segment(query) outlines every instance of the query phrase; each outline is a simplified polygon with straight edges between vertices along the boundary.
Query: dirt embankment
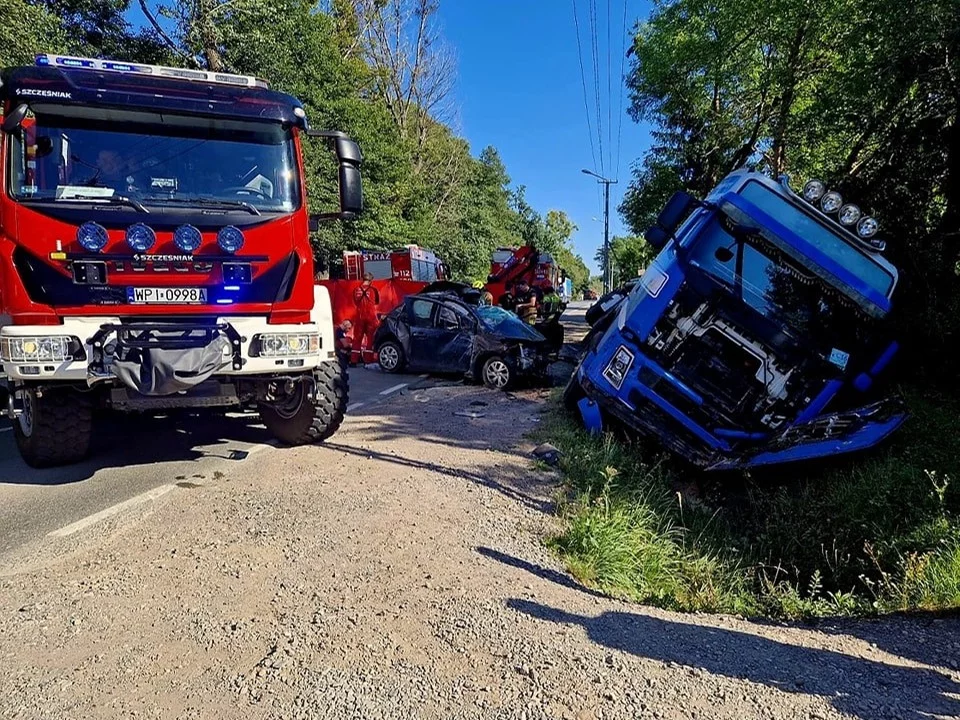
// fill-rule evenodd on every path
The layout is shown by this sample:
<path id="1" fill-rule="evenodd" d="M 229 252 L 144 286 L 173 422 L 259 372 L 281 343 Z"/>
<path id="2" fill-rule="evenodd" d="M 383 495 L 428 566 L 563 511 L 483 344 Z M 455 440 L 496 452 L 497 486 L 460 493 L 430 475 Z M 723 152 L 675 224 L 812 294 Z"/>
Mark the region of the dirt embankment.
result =
<path id="1" fill-rule="evenodd" d="M 756 624 L 733 618 L 682 616 L 609 601 L 578 588 L 543 548 L 540 538 L 553 527 L 551 508 L 556 479 L 530 465 L 524 437 L 547 406 L 545 391 L 505 395 L 459 385 L 406 393 L 354 416 L 326 446 L 261 451 L 217 477 L 201 478 L 164 496 L 147 509 L 125 514 L 67 540 L 52 540 L 40 551 L 0 570 L 0 718 L 160 717 L 165 718 L 796 718 L 858 717 L 866 720 L 960 715 L 960 624 L 954 620 L 895 620 L 810 629 Z"/>

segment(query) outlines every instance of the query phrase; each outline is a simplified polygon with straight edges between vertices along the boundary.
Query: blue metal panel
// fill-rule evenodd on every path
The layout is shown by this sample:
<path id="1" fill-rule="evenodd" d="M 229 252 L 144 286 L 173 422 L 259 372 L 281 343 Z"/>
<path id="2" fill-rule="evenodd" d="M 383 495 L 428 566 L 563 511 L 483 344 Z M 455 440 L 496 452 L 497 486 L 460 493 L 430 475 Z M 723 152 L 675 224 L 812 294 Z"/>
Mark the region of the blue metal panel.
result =
<path id="1" fill-rule="evenodd" d="M 599 406 L 596 402 L 588 398 L 582 398 L 578 403 L 578 408 L 580 411 L 585 427 L 591 435 L 597 436 L 602 432 L 603 428 L 602 418 Z"/>
<path id="2" fill-rule="evenodd" d="M 842 438 L 808 442 L 779 451 L 762 453 L 743 463 L 742 467 L 753 467 L 806 460 L 864 450 L 875 446 L 896 430 L 906 420 L 906 414 L 899 414 L 881 423 L 869 423 L 858 430 Z M 731 468 L 741 464 L 734 461 L 724 464 Z M 724 469 L 719 466 L 710 469 Z"/>

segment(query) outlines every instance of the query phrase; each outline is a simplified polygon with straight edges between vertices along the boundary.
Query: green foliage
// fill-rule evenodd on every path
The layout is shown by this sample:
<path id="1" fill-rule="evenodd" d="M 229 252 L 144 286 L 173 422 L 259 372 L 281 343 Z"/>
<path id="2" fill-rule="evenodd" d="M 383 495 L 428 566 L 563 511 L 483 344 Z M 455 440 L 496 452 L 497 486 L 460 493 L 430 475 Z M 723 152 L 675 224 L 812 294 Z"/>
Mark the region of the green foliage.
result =
<path id="1" fill-rule="evenodd" d="M 960 101 L 960 13 L 955 0 L 922 0 L 906 4 L 890 0 L 840 0 L 814 5 L 805 0 L 721 0 L 673 0 L 656 4 L 648 19 L 638 25 L 628 83 L 633 117 L 654 124 L 654 147 L 634 167 L 634 178 L 620 209 L 634 233 L 642 233 L 674 190 L 685 189 L 702 197 L 725 174 L 744 165 L 754 165 L 776 176 L 787 171 L 797 180 L 818 176 L 881 219 L 885 236 L 891 240 L 890 258 L 903 270 L 897 301 L 900 330 L 908 348 L 917 348 L 917 363 L 955 375 L 956 364 L 945 360 L 960 328 L 960 285 L 956 272 L 960 249 L 960 137 L 957 118 Z"/>
<path id="2" fill-rule="evenodd" d="M 65 48 L 66 36 L 56 16 L 47 11 L 45 7 L 26 0 L 10 0 L 0 4 L 0 67 L 22 64 L 32 64 L 35 53 L 45 51 L 57 52 Z"/>
<path id="3" fill-rule="evenodd" d="M 353 223 L 329 223 L 311 238 L 321 269 L 345 249 L 394 249 L 412 242 L 435 250 L 452 268 L 455 278 L 486 281 L 493 249 L 531 241 L 554 254 L 579 285 L 586 284 L 588 272 L 582 260 L 572 252 L 569 240 L 574 228 L 564 213 L 551 210 L 545 218 L 525 202 L 523 188 L 514 190 L 496 148 L 488 147 L 474 158 L 466 141 L 431 113 L 439 113 L 454 70 L 447 57 L 436 55 L 437 35 L 425 34 L 420 50 L 435 63 L 417 75 L 393 78 L 374 31 L 391 27 L 395 0 L 368 2 L 333 0 L 318 5 L 314 0 L 185 0 L 159 5 L 167 38 L 154 31 L 134 31 L 124 17 L 131 0 L 13 0 L 0 6 L 0 59 L 3 65 L 31 62 L 35 52 L 54 51 L 231 71 L 263 77 L 276 89 L 293 94 L 303 102 L 313 126 L 345 131 L 358 141 L 364 154 L 365 213 Z M 331 211 L 337 203 L 336 170 L 327 148 L 321 141 L 304 142 L 308 198 L 311 212 Z M 397 62 L 418 48 L 401 46 L 411 39 L 406 36 L 388 49 Z M 403 112 L 399 112 L 394 79 L 402 86 Z M 436 6 L 429 2 L 422 7 L 428 25 Z"/>
<path id="4" fill-rule="evenodd" d="M 960 477 L 960 440 L 957 398 L 910 392 L 913 419 L 890 448 L 859 463 L 841 463 L 825 472 L 781 471 L 775 476 L 698 478 L 710 501 L 693 501 L 675 490 L 690 487 L 690 471 L 644 446 L 609 437 L 592 439 L 564 417 L 554 416 L 541 432 L 564 453 L 561 466 L 568 485 L 559 511 L 567 522 L 564 532 L 550 541 L 579 579 L 610 594 L 677 609 L 764 614 L 779 617 L 867 614 L 913 609 L 936 610 L 960 607 L 960 491 L 953 479 Z"/>

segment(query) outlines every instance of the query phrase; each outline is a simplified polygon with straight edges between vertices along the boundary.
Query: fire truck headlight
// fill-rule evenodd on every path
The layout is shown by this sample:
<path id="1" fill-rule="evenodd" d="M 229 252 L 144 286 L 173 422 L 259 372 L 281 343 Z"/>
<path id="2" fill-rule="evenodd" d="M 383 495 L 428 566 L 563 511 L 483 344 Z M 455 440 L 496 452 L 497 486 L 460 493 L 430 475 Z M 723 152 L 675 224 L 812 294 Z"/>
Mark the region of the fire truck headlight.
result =
<path id="1" fill-rule="evenodd" d="M 857 227 L 857 231 L 860 237 L 867 239 L 874 237 L 877 233 L 879 229 L 879 223 L 874 217 L 867 216 L 860 219 Z"/>
<path id="2" fill-rule="evenodd" d="M 228 253 L 235 253 L 241 249 L 244 243 L 244 237 L 242 231 L 234 226 L 227 226 L 220 230 L 217 237 L 218 243 L 221 249 Z"/>
<path id="3" fill-rule="evenodd" d="M 102 226 L 94 222 L 86 222 L 79 227 L 77 231 L 77 242 L 86 250 L 90 252 L 101 252 L 107 243 L 108 237 L 106 229 Z"/>
<path id="4" fill-rule="evenodd" d="M 156 243 L 156 236 L 153 230 L 148 226 L 142 223 L 136 223 L 128 228 L 126 232 L 126 239 L 129 246 L 134 250 L 141 253 L 147 252 Z"/>
<path id="5" fill-rule="evenodd" d="M 804 199 L 811 203 L 816 203 L 826 193 L 826 188 L 823 182 L 818 180 L 812 179 L 805 184 L 802 191 L 802 195 Z"/>
<path id="6" fill-rule="evenodd" d="M 61 362 L 75 358 L 78 354 L 82 354 L 82 346 L 78 338 L 71 336 L 26 336 L 22 337 L 5 337 L 0 340 L 0 356 L 5 361 L 18 363 L 27 362 Z"/>
<path id="7" fill-rule="evenodd" d="M 838 215 L 838 219 L 841 224 L 845 226 L 855 226 L 859 220 L 862 214 L 858 206 L 851 204 L 846 204 L 840 208 Z"/>
<path id="8" fill-rule="evenodd" d="M 199 248 L 202 242 L 202 237 L 200 231 L 195 227 L 191 225 L 182 225 L 175 230 L 174 235 L 174 243 L 180 250 L 186 253 L 193 253 Z"/>
<path id="9" fill-rule="evenodd" d="M 258 336 L 259 353 L 260 357 L 277 357 L 310 355 L 319 353 L 320 341 L 319 335 L 315 333 L 265 333 Z"/>
<path id="10" fill-rule="evenodd" d="M 843 205 L 843 201 L 841 195 L 835 191 L 829 191 L 823 195 L 820 201 L 820 205 L 823 212 L 829 214 L 837 212 Z"/>

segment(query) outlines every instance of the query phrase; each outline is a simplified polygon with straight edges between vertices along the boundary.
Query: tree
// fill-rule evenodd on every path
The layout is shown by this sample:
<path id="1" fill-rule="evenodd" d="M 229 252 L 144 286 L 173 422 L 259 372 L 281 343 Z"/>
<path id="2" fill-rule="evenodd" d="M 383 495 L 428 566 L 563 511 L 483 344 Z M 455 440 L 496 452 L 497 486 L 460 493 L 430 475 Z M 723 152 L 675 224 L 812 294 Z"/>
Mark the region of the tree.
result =
<path id="1" fill-rule="evenodd" d="M 677 0 L 658 4 L 636 33 L 628 83 L 633 118 L 654 124 L 654 142 L 650 151 L 634 165 L 633 180 L 620 209 L 634 233 L 643 233 L 673 191 L 683 189 L 703 197 L 725 173 L 747 164 L 774 175 L 787 171 L 795 178 L 820 177 L 867 211 L 879 217 L 892 246 L 888 254 L 904 271 L 896 300 L 903 335 L 924 351 L 922 360 L 946 356 L 930 349 L 949 347 L 960 328 L 960 289 L 956 271 L 960 255 L 960 19 L 955 0 L 922 0 L 905 4 L 889 0 L 840 0 L 815 6 L 806 0 Z"/>

